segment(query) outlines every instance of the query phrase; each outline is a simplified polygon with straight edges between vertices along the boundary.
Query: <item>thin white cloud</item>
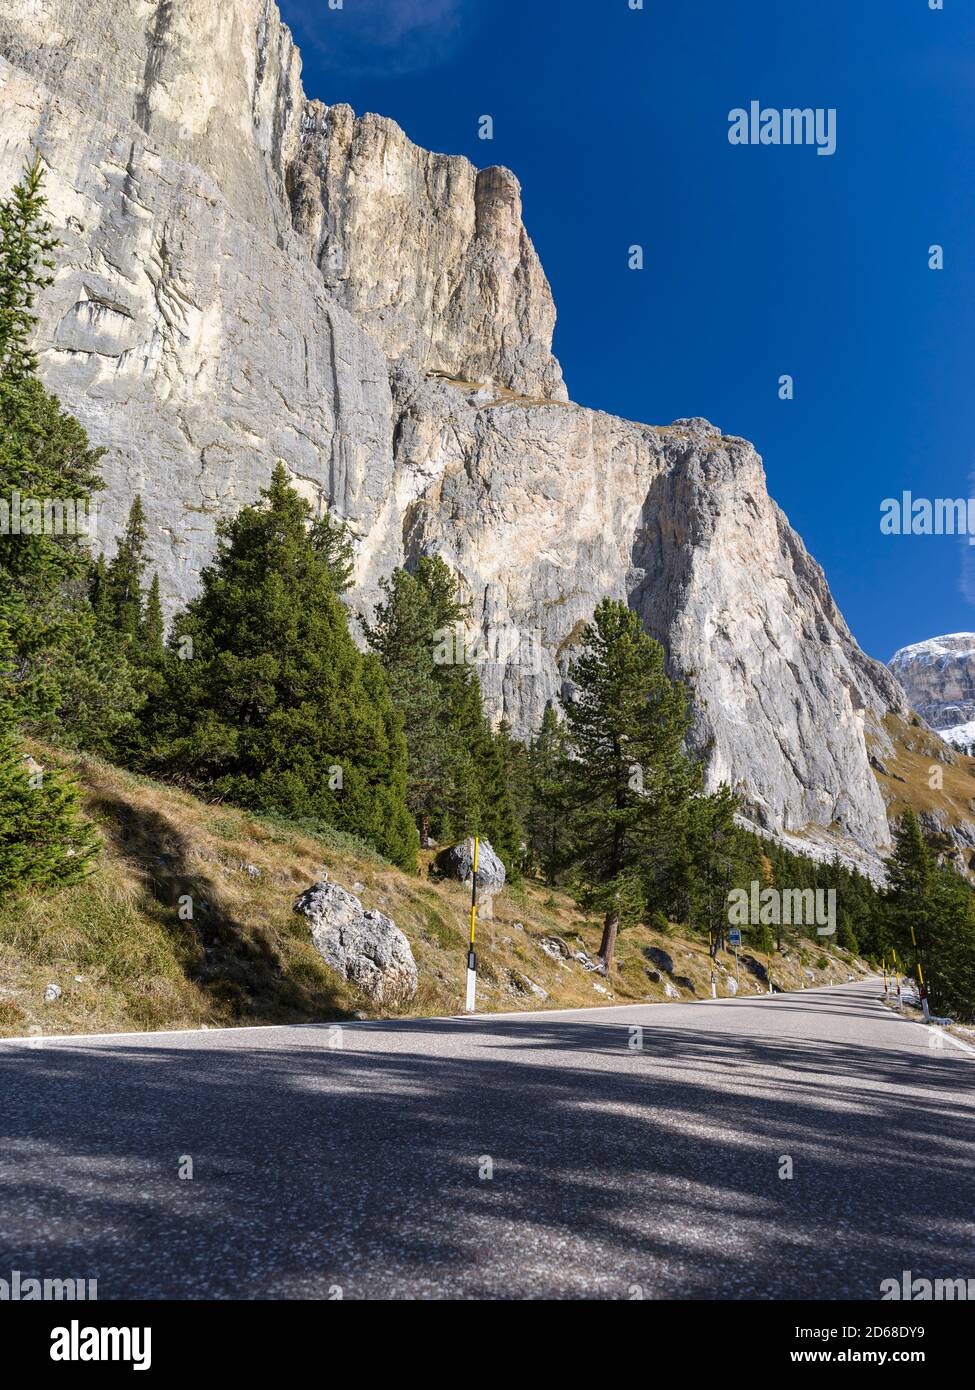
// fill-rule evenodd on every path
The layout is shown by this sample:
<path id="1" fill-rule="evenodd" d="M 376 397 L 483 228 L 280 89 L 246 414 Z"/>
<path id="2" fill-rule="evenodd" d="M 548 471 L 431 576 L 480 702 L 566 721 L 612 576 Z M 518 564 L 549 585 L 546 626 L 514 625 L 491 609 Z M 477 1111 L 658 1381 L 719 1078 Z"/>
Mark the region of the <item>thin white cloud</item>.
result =
<path id="1" fill-rule="evenodd" d="M 351 75 L 403 75 L 431 68 L 446 60 L 470 38 L 482 14 L 482 0 L 343 0 L 341 9 L 330 9 L 326 0 L 278 0 L 282 15 L 291 28 L 300 47 L 314 47 L 318 65 Z"/>

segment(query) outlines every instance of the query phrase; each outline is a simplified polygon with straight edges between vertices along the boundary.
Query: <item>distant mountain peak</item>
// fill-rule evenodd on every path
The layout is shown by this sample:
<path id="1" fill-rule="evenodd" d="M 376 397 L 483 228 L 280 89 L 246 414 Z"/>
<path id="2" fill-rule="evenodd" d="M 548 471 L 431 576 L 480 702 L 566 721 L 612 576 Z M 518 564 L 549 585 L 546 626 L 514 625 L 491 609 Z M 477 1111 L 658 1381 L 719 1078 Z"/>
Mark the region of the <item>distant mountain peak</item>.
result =
<path id="1" fill-rule="evenodd" d="M 900 648 L 889 661 L 889 668 L 902 685 L 912 706 L 924 720 L 950 742 L 957 741 L 948 735 L 975 720 L 975 633 L 961 632 L 934 637 Z M 967 747 L 974 741 L 963 734 L 958 741 L 958 746 Z"/>

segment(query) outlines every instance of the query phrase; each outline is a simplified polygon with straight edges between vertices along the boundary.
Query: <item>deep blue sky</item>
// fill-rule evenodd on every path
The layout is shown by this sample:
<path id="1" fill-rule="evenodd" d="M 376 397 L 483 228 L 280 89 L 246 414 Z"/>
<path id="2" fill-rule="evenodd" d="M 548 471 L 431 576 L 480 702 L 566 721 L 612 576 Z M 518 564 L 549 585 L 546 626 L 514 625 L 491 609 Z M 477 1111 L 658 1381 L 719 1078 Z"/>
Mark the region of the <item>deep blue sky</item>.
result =
<path id="1" fill-rule="evenodd" d="M 326 0 L 278 0 L 303 52 L 307 94 L 391 116 L 422 146 L 512 168 L 523 184 L 525 221 L 551 281 L 559 314 L 555 344 L 573 400 L 652 424 L 696 414 L 753 441 L 764 457 L 770 489 L 827 573 L 835 597 L 864 649 L 885 661 L 897 647 L 935 634 L 975 628 L 975 604 L 965 597 L 962 568 L 970 553 L 964 541 L 941 537 L 883 537 L 879 531 L 880 500 L 908 488 L 918 497 L 968 497 L 975 460 L 975 259 L 975 4 L 948 0 L 940 13 L 923 0 L 651 0 L 638 12 L 624 0 L 344 0 L 343 10 L 329 10 Z M 837 107 L 838 152 L 823 158 L 813 148 L 733 147 L 728 141 L 728 112 L 755 99 L 770 107 Z M 795 377 L 796 400 L 780 402 L 776 383 L 783 372 Z M 646 270 L 627 269 L 627 247 L 645 245 Z M 927 269 L 930 244 L 945 245 L 945 270 Z M 481 114 L 494 116 L 494 141 L 476 136 Z"/>

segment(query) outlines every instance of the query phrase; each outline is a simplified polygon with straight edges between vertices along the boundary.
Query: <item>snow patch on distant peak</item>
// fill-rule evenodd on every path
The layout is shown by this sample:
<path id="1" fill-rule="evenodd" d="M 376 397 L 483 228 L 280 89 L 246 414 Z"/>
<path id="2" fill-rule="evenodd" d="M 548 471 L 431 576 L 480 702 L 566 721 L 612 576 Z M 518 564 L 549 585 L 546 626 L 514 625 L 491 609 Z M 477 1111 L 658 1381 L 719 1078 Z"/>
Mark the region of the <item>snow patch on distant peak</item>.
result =
<path id="1" fill-rule="evenodd" d="M 975 745 L 975 720 L 973 720 L 936 731 L 942 739 L 957 748 L 968 749 Z"/>
<path id="2" fill-rule="evenodd" d="M 898 667 L 914 664 L 926 664 L 947 660 L 954 660 L 975 655 L 975 633 L 954 633 L 932 638 L 903 647 L 895 653 L 887 665 L 896 672 Z"/>

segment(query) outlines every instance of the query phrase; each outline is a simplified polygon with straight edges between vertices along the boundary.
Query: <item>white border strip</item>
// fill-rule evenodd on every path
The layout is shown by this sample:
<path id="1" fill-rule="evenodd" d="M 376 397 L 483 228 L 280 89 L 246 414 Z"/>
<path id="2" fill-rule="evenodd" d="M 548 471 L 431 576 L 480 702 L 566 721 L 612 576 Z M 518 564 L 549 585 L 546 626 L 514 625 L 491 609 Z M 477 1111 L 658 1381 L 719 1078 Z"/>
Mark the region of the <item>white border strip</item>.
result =
<path id="1" fill-rule="evenodd" d="M 35 1049 L 52 1044 L 71 1045 L 94 1041 L 148 1040 L 167 1037 L 201 1037 L 256 1032 L 263 1033 L 334 1028 L 369 1028 L 448 1021 L 475 1024 L 501 1020 L 541 1018 L 592 1013 L 626 1012 L 636 1009 L 693 1005 L 706 1006 L 734 1006 L 741 1003 L 803 996 L 815 992 L 852 988 L 856 985 L 870 983 L 874 977 L 863 980 L 830 985 L 813 986 L 805 990 L 781 991 L 772 995 L 765 994 L 729 996 L 715 1000 L 711 998 L 649 1001 L 626 1004 L 609 1004 L 551 1009 L 431 1016 L 403 1015 L 380 1019 L 337 1019 L 288 1024 L 248 1025 L 83 1034 L 40 1034 L 6 1037 L 0 1037 L 0 1045 L 27 1045 Z"/>

